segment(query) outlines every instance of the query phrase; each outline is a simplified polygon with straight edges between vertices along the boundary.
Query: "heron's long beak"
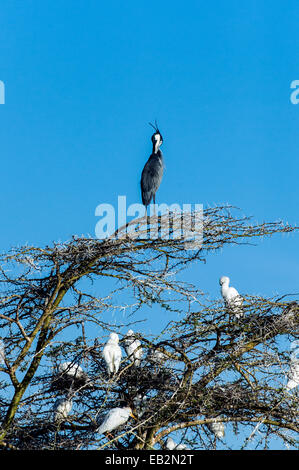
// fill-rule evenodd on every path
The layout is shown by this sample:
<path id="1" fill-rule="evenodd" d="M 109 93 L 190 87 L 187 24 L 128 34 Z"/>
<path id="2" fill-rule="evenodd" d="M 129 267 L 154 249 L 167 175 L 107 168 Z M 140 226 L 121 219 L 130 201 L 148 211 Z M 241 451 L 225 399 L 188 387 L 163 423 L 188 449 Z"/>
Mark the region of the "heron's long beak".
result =
<path id="1" fill-rule="evenodd" d="M 134 420 L 138 421 L 138 420 L 134 415 L 133 413 L 130 413 L 130 415 Z"/>

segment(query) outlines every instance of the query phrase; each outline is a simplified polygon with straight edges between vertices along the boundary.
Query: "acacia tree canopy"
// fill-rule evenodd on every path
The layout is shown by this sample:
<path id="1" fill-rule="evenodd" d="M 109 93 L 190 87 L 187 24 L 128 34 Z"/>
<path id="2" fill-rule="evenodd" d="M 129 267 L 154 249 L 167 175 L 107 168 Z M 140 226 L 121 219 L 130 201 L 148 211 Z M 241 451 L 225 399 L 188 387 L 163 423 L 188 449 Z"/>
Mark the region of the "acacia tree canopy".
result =
<path id="1" fill-rule="evenodd" d="M 257 447 L 266 447 L 273 436 L 295 448 L 299 430 L 297 421 L 298 391 L 284 386 L 291 355 L 291 345 L 298 344 L 298 303 L 294 297 L 266 298 L 242 294 L 244 316 L 235 319 L 223 303 L 209 300 L 196 284 L 192 285 L 183 281 L 180 272 L 193 263 L 202 262 L 202 270 L 208 255 L 228 245 L 250 243 L 252 239 L 282 232 L 292 232 L 298 228 L 280 223 L 252 224 L 249 218 L 236 216 L 233 208 L 217 207 L 204 210 L 202 244 L 193 250 L 186 249 L 186 238 L 163 237 L 163 218 L 153 217 L 139 232 L 139 237 L 129 236 L 126 226 L 117 233 L 118 237 L 101 240 L 74 236 L 71 241 L 41 248 L 29 246 L 14 249 L 1 256 L 0 337 L 0 443 L 3 448 L 22 449 L 163 449 L 169 436 L 193 449 L 211 449 L 225 446 L 224 429 L 237 434 L 245 430 L 243 448 L 249 440 L 258 436 Z M 173 320 L 155 336 L 140 333 L 134 316 L 147 306 L 155 306 L 172 313 Z M 118 373 L 109 374 L 101 352 L 111 332 L 118 332 L 123 353 Z M 99 434 L 97 428 L 110 408 L 130 406 L 136 419 L 130 418 L 124 424 L 107 434 Z M 125 353 L 123 327 L 132 329 L 142 348 L 141 363 L 134 363 Z M 54 417 L 53 404 L 58 400 L 68 400 L 67 413 Z M 174 214 L 170 229 L 173 236 L 181 216 Z M 161 234 L 157 238 L 148 237 L 149 227 Z M 107 295 L 101 287 L 104 282 L 111 287 Z M 75 365 L 76 376 L 66 372 Z M 67 362 L 64 371 L 58 366 Z M 111 315 L 113 321 L 107 321 L 107 315 Z"/>

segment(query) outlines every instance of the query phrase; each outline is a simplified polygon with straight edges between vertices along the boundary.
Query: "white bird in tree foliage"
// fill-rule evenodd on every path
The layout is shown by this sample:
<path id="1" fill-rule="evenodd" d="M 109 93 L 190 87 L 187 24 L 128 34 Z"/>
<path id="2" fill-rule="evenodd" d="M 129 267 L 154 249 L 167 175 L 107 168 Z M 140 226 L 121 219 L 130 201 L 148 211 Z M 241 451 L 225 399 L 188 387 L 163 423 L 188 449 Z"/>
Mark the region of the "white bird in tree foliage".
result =
<path id="1" fill-rule="evenodd" d="M 52 382 L 53 387 L 56 388 L 65 390 L 76 389 L 86 386 L 89 381 L 89 377 L 77 363 L 73 361 L 65 361 L 67 362 L 60 363 L 57 367 L 56 371 L 53 377 Z"/>
<path id="2" fill-rule="evenodd" d="M 118 372 L 121 360 L 122 354 L 121 348 L 120 347 L 118 343 L 119 343 L 119 338 L 118 334 L 114 332 L 110 334 L 110 338 L 109 339 L 104 347 L 102 354 L 104 359 L 105 360 L 108 372 L 109 373 L 113 374 Z"/>
<path id="3" fill-rule="evenodd" d="M 288 381 L 286 385 L 286 389 L 289 390 L 290 390 L 297 387 L 299 384 L 299 360 L 297 359 L 295 360 L 291 360 L 290 364 L 290 368 L 288 374 Z"/>
<path id="4" fill-rule="evenodd" d="M 80 366 L 76 363 L 69 361 L 59 364 L 58 369 L 59 373 L 69 377 L 70 378 L 81 380 L 85 380 L 87 377 L 86 373 L 83 370 L 81 366 Z"/>
<path id="5" fill-rule="evenodd" d="M 97 432 L 101 434 L 104 433 L 108 433 L 119 427 L 123 425 L 128 421 L 130 417 L 136 419 L 132 412 L 132 410 L 130 407 L 126 407 L 120 408 L 119 406 L 108 411 L 100 425 L 97 429 Z"/>
<path id="6" fill-rule="evenodd" d="M 219 281 L 221 288 L 221 293 L 224 300 L 225 305 L 229 313 L 234 315 L 237 319 L 240 318 L 244 315 L 243 306 L 243 299 L 237 290 L 233 287 L 229 287 L 230 278 L 226 276 L 222 276 Z"/>
<path id="7" fill-rule="evenodd" d="M 168 450 L 191 450 L 184 444 L 178 444 L 170 437 L 168 437 L 166 441 L 165 446 Z"/>
<path id="8" fill-rule="evenodd" d="M 191 449 L 184 444 L 178 444 L 175 449 L 176 450 L 189 450 Z"/>
<path id="9" fill-rule="evenodd" d="M 214 421 L 210 423 L 209 422 L 208 426 L 210 430 L 214 433 L 216 437 L 221 439 L 222 438 L 225 436 L 225 426 L 223 422 L 218 421 Z"/>
<path id="10" fill-rule="evenodd" d="M 165 361 L 169 359 L 167 355 L 163 353 L 163 352 L 156 349 L 152 349 L 150 350 L 149 351 L 147 357 L 148 360 L 152 362 L 160 365 L 164 363 Z"/>
<path id="11" fill-rule="evenodd" d="M 135 338 L 133 330 L 129 329 L 127 333 L 124 340 L 125 345 L 125 349 L 129 358 L 134 364 L 135 366 L 139 366 L 143 355 L 143 351 L 141 347 L 141 341 Z"/>
<path id="12" fill-rule="evenodd" d="M 53 417 L 55 422 L 59 422 L 65 420 L 69 414 L 72 408 L 72 400 L 67 398 L 62 398 L 55 401 L 53 408 L 54 415 Z"/>
<path id="13" fill-rule="evenodd" d="M 174 450 L 177 444 L 175 442 L 171 437 L 168 437 L 165 444 L 166 448 L 170 450 Z"/>

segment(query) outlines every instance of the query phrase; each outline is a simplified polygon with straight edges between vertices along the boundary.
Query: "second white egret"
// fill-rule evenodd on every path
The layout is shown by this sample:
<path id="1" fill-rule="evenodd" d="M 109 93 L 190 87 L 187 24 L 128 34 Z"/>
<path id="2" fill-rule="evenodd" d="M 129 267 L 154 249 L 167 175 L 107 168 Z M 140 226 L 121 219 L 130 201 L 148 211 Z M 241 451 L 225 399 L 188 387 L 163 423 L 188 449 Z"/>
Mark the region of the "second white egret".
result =
<path id="1" fill-rule="evenodd" d="M 219 281 L 221 288 L 221 293 L 224 300 L 225 305 L 230 315 L 232 313 L 237 319 L 242 317 L 244 315 L 243 306 L 243 299 L 237 290 L 233 287 L 229 287 L 230 278 L 226 276 L 222 276 Z"/>
<path id="2" fill-rule="evenodd" d="M 98 433 L 108 433 L 112 431 L 120 426 L 125 424 L 131 416 L 132 418 L 136 419 L 132 412 L 132 409 L 129 407 L 120 408 L 119 406 L 108 411 L 100 425 L 97 430 Z"/>
<path id="3" fill-rule="evenodd" d="M 121 360 L 122 354 L 121 348 L 120 347 L 118 343 L 119 343 L 119 338 L 118 334 L 114 332 L 110 334 L 110 337 L 108 341 L 104 347 L 102 354 L 104 359 L 105 360 L 108 372 L 109 373 L 113 374 L 118 372 Z"/>

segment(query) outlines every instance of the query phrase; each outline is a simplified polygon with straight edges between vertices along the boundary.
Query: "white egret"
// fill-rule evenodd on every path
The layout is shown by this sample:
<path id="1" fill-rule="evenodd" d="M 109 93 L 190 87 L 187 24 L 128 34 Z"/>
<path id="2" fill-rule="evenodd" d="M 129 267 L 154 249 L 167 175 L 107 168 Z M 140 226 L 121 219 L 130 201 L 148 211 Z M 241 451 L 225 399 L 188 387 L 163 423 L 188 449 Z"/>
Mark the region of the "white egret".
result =
<path id="1" fill-rule="evenodd" d="M 233 314 L 238 319 L 244 315 L 243 308 L 243 299 L 235 288 L 229 286 L 230 278 L 226 276 L 222 276 L 219 281 L 221 288 L 221 293 L 224 300 L 225 305 L 229 312 Z"/>
<path id="2" fill-rule="evenodd" d="M 163 364 L 168 358 L 168 356 L 161 351 L 155 349 L 151 349 L 149 352 L 147 357 L 149 361 L 153 362 L 157 364 Z"/>
<path id="3" fill-rule="evenodd" d="M 175 450 L 190 450 L 190 448 L 189 448 L 184 444 L 180 444 L 176 446 Z"/>
<path id="4" fill-rule="evenodd" d="M 168 450 L 191 450 L 184 444 L 178 444 L 170 437 L 168 437 L 166 441 L 165 446 Z"/>
<path id="5" fill-rule="evenodd" d="M 299 360 L 297 359 L 295 360 L 291 360 L 290 364 L 290 368 L 288 374 L 288 381 L 286 385 L 286 389 L 289 390 L 290 390 L 297 387 L 299 384 Z"/>
<path id="6" fill-rule="evenodd" d="M 97 429 L 97 433 L 108 433 L 112 431 L 122 425 L 126 423 L 130 417 L 136 419 L 132 412 L 132 410 L 130 407 L 126 407 L 122 408 L 117 407 L 108 411 L 100 425 Z"/>
<path id="7" fill-rule="evenodd" d="M 174 450 L 175 449 L 177 445 L 174 440 L 170 437 L 168 437 L 166 441 L 166 445 L 165 443 L 166 448 L 170 450 Z"/>
<path id="8" fill-rule="evenodd" d="M 78 364 L 73 361 L 66 361 L 66 362 L 59 364 L 57 368 L 57 374 L 53 379 L 53 386 L 64 389 L 75 388 L 81 387 L 87 384 L 88 380 L 88 376 Z"/>
<path id="9" fill-rule="evenodd" d="M 140 340 L 139 340 L 135 338 L 133 330 L 129 329 L 127 333 L 124 340 L 125 345 L 125 349 L 129 358 L 134 364 L 135 366 L 139 366 L 140 364 L 143 353 Z"/>
<path id="10" fill-rule="evenodd" d="M 55 401 L 53 408 L 53 412 L 54 412 L 53 418 L 55 422 L 63 421 L 66 419 L 70 412 L 72 408 L 72 399 L 62 398 Z"/>
<path id="11" fill-rule="evenodd" d="M 208 426 L 210 430 L 214 433 L 217 438 L 222 439 L 225 435 L 225 426 L 223 422 L 218 421 L 214 421 L 210 423 L 209 422 Z"/>
<path id="12" fill-rule="evenodd" d="M 118 372 L 121 360 L 122 354 L 121 348 L 120 347 L 118 343 L 119 343 L 119 339 L 118 334 L 114 333 L 110 333 L 110 337 L 103 349 L 102 355 L 106 363 L 107 368 L 108 372 L 109 373 L 113 374 Z"/>
<path id="13" fill-rule="evenodd" d="M 85 374 L 82 368 L 76 363 L 69 361 L 68 361 L 58 365 L 58 372 L 61 374 L 66 375 L 73 378 L 77 378 L 79 379 L 85 377 Z"/>

